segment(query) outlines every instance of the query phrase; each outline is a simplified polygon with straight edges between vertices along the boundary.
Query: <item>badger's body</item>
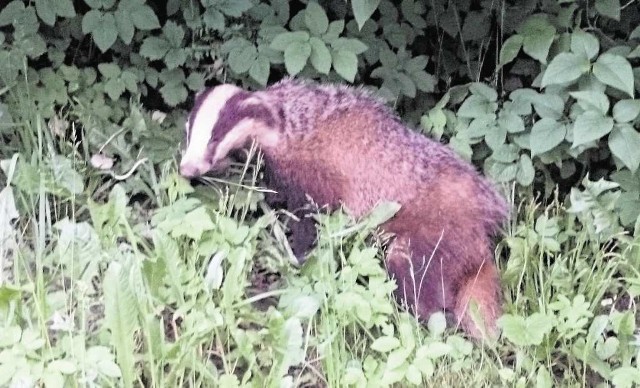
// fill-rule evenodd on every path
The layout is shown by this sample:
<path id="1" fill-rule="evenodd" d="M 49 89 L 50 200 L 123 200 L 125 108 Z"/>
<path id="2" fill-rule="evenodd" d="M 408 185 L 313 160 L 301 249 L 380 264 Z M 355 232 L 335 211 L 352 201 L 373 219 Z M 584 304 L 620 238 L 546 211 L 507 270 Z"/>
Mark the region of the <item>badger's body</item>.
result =
<path id="1" fill-rule="evenodd" d="M 470 298 L 478 304 L 480 315 L 490 333 L 494 334 L 496 317 L 501 313 L 498 274 L 494 263 L 492 239 L 507 215 L 506 203 L 490 184 L 476 172 L 473 166 L 457 157 L 450 149 L 409 129 L 381 102 L 362 90 L 343 86 L 322 85 L 287 79 L 263 91 L 250 93 L 229 85 L 220 86 L 199 95 L 187 125 L 188 147 L 181 163 L 181 173 L 186 176 L 195 176 L 209 171 L 232 150 L 244 146 L 254 138 L 263 150 L 270 187 L 277 191 L 290 210 L 297 211 L 305 205 L 307 195 L 318 205 L 333 209 L 341 205 L 357 219 L 382 201 L 397 201 L 402 207 L 393 219 L 382 225 L 383 230 L 395 236 L 387 248 L 386 267 L 399 284 L 395 294 L 423 319 L 437 311 L 451 312 L 469 334 L 477 338 L 484 335 L 465 312 Z M 315 239 L 315 229 L 311 219 L 303 219 L 293 228 L 292 245 L 294 252 L 304 253 Z M 198 132 L 208 132 L 209 142 L 203 153 L 193 149 L 191 143 Z M 220 109 L 216 112 L 207 112 L 207 106 Z"/>

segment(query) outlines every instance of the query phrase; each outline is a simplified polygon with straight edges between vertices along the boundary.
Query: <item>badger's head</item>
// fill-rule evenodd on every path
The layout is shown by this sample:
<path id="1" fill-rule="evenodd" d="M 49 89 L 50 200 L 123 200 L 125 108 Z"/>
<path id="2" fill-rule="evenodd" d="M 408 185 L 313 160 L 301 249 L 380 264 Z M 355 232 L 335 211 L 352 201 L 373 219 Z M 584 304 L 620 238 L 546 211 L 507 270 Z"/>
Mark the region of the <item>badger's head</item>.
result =
<path id="1" fill-rule="evenodd" d="M 187 119 L 185 127 L 186 133 L 185 139 L 186 147 L 180 163 L 180 174 L 186 177 L 195 177 L 213 170 L 218 170 L 222 161 L 233 151 L 244 147 L 254 139 L 262 147 L 276 147 L 279 137 L 279 132 L 277 128 L 276 118 L 266 99 L 257 93 L 250 93 L 236 86 L 228 84 L 223 84 L 207 90 L 197 95 L 194 106 Z"/>

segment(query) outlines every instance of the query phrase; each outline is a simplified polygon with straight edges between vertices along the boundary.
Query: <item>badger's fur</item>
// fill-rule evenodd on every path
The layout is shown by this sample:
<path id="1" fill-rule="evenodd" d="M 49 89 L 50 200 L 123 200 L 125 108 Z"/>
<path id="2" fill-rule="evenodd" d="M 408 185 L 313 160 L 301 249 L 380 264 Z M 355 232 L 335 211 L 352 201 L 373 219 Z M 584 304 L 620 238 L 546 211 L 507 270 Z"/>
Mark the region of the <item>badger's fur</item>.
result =
<path id="1" fill-rule="evenodd" d="M 385 264 L 390 274 L 398 283 L 396 294 L 418 317 L 427 319 L 434 311 L 452 312 L 455 319 L 472 337 L 481 338 L 486 334 L 495 335 L 497 317 L 502 313 L 499 280 L 494 260 L 492 239 L 507 216 L 507 204 L 490 183 L 479 175 L 472 165 L 462 160 L 448 148 L 407 128 L 391 110 L 365 90 L 346 86 L 324 85 L 288 78 L 262 91 L 252 93 L 227 84 L 207 90 L 198 96 L 187 121 L 187 147 L 180 165 L 181 175 L 192 177 L 208 172 L 231 151 L 245 146 L 254 140 L 262 147 L 270 187 L 280 193 L 289 209 L 295 211 L 305 206 L 307 194 L 318 205 L 333 209 L 341 205 L 355 218 L 362 216 L 383 200 L 401 203 L 401 210 L 381 228 L 394 237 L 389 244 Z M 292 230 L 292 249 L 300 255 L 311 247 L 316 237 L 313 221 L 303 217 Z M 467 309 L 470 299 L 477 303 L 484 329 L 476 325 Z"/>

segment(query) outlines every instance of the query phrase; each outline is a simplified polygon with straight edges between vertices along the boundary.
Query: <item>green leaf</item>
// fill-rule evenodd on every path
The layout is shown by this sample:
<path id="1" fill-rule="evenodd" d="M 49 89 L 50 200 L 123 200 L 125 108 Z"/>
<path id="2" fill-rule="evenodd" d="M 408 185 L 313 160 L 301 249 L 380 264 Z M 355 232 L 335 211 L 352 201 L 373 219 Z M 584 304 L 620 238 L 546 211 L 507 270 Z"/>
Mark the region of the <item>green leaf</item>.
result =
<path id="1" fill-rule="evenodd" d="M 295 41 L 288 46 L 285 50 L 284 55 L 285 66 L 287 71 L 290 75 L 295 75 L 301 71 L 305 66 L 310 56 L 311 52 L 311 45 L 307 42 Z"/>
<path id="2" fill-rule="evenodd" d="M 518 346 L 540 345 L 545 335 L 549 333 L 555 324 L 555 320 L 554 316 L 540 313 L 535 313 L 526 318 L 509 314 L 505 314 L 498 320 L 498 324 L 502 327 L 504 336 L 513 343 Z"/>
<path id="3" fill-rule="evenodd" d="M 205 86 L 205 75 L 202 73 L 195 72 L 191 72 L 185 81 L 186 84 L 189 89 L 193 91 L 197 91 L 202 90 Z"/>
<path id="4" fill-rule="evenodd" d="M 543 15 L 535 15 L 530 17 L 524 22 L 522 27 L 519 32 L 523 37 L 523 51 L 533 58 L 546 65 L 549 49 L 554 40 L 555 36 L 556 30 Z"/>
<path id="5" fill-rule="evenodd" d="M 494 159 L 500 162 L 505 163 L 510 163 L 515 161 L 518 159 L 519 153 L 518 154 L 519 149 L 516 145 L 512 144 L 501 144 L 495 148 L 491 156 Z"/>
<path id="6" fill-rule="evenodd" d="M 304 31 L 298 31 L 294 32 L 284 32 L 277 35 L 273 40 L 270 45 L 272 49 L 280 51 L 284 51 L 294 43 L 304 43 L 309 41 L 310 37 L 308 32 Z"/>
<path id="7" fill-rule="evenodd" d="M 629 125 L 617 125 L 611 132 L 609 136 L 608 143 L 610 149 L 613 154 L 624 163 L 625 166 L 634 174 L 640 165 L 640 133 L 631 126 Z"/>
<path id="8" fill-rule="evenodd" d="M 615 121 L 619 123 L 623 123 L 630 122 L 637 118 L 640 113 L 640 100 L 634 100 L 629 99 L 625 100 L 620 100 L 614 105 L 612 113 Z"/>
<path id="9" fill-rule="evenodd" d="M 241 74 L 247 72 L 251 67 L 255 61 L 257 57 L 258 53 L 256 47 L 252 45 L 248 45 L 231 51 L 228 58 L 228 63 L 231 69 L 236 73 Z"/>
<path id="10" fill-rule="evenodd" d="M 437 83 L 436 78 L 431 74 L 429 74 L 425 71 L 419 71 L 410 73 L 410 77 L 415 83 L 417 88 L 422 91 L 427 92 L 433 92 Z"/>
<path id="11" fill-rule="evenodd" d="M 163 33 L 166 38 L 171 45 L 175 48 L 182 48 L 182 42 L 185 33 L 183 27 L 174 22 L 169 20 L 163 28 Z"/>
<path id="12" fill-rule="evenodd" d="M 89 34 L 95 30 L 98 26 L 103 16 L 102 12 L 95 10 L 90 10 L 83 16 L 82 23 L 82 32 L 85 34 Z"/>
<path id="13" fill-rule="evenodd" d="M 474 94 L 468 97 L 462 104 L 458 110 L 458 116 L 463 117 L 470 118 L 474 118 L 483 117 L 487 115 L 494 115 L 497 108 L 497 104 L 495 102 L 489 101 L 485 98 L 479 95 Z"/>
<path id="14" fill-rule="evenodd" d="M 599 139 L 609 133 L 613 127 L 613 119 L 610 117 L 604 117 L 601 113 L 594 111 L 586 111 L 578 116 L 574 122 L 573 133 L 573 147 Z"/>
<path id="15" fill-rule="evenodd" d="M 546 117 L 551 118 L 558 120 L 562 118 L 563 114 L 564 106 L 564 102 L 562 98 L 556 94 L 547 93 L 533 96 L 533 105 L 536 112 L 542 118 Z"/>
<path id="16" fill-rule="evenodd" d="M 498 97 L 496 90 L 489 86 L 483 83 L 479 82 L 474 82 L 470 84 L 469 89 L 473 95 L 484 97 L 483 98 L 488 101 L 495 102 Z"/>
<path id="17" fill-rule="evenodd" d="M 609 99 L 604 93 L 600 91 L 584 90 L 585 91 L 572 92 L 568 93 L 577 100 L 579 106 L 585 111 L 590 110 L 594 110 L 606 115 L 609 109 Z"/>
<path id="18" fill-rule="evenodd" d="M 308 28 L 310 32 L 318 36 L 323 34 L 328 30 L 329 21 L 325 11 L 317 2 L 311 1 L 307 5 L 305 12 L 305 23 Z"/>
<path id="19" fill-rule="evenodd" d="M 323 74 L 328 74 L 331 68 L 332 59 L 331 54 L 329 50 L 323 41 L 316 37 L 310 37 L 309 43 L 312 49 L 311 53 L 310 58 L 311 63 L 317 71 Z"/>
<path id="20" fill-rule="evenodd" d="M 4 6 L 4 7 L 0 12 L 0 27 L 3 27 L 13 23 L 13 22 L 17 20 L 23 15 L 25 8 L 24 2 L 20 0 L 15 0 Z"/>
<path id="21" fill-rule="evenodd" d="M 270 63 L 268 59 L 264 57 L 260 56 L 253 62 L 249 70 L 249 74 L 253 79 L 265 87 L 267 83 L 270 71 Z"/>
<path id="22" fill-rule="evenodd" d="M 352 52 L 347 51 L 343 50 L 333 50 L 332 54 L 333 66 L 335 70 L 341 77 L 350 82 L 354 82 L 357 71 L 357 66 L 358 62 L 356 54 Z"/>
<path id="23" fill-rule="evenodd" d="M 541 82 L 541 87 L 545 87 L 552 84 L 564 84 L 576 80 L 590 69 L 590 63 L 586 57 L 576 54 L 563 52 L 553 58 L 546 69 Z"/>
<path id="24" fill-rule="evenodd" d="M 333 49 L 338 50 L 342 50 L 349 51 L 357 55 L 363 53 L 368 50 L 368 46 L 359 40 L 351 38 L 345 38 L 341 37 L 336 39 L 331 45 Z"/>
<path id="25" fill-rule="evenodd" d="M 620 90 L 626 93 L 633 98 L 634 94 L 634 77 L 631 65 L 624 57 L 613 54 L 603 53 L 593 65 L 593 73 L 596 77 L 599 80 L 605 84 Z"/>
<path id="26" fill-rule="evenodd" d="M 185 50 L 181 48 L 171 48 L 167 53 L 164 59 L 168 69 L 174 69 L 184 64 L 187 58 L 187 54 Z"/>
<path id="27" fill-rule="evenodd" d="M 361 29 L 365 23 L 371 16 L 375 11 L 380 3 L 380 0 L 352 0 L 351 2 L 354 15 L 359 29 Z"/>
<path id="28" fill-rule="evenodd" d="M 53 0 L 52 2 L 57 15 L 63 17 L 68 18 L 72 18 L 76 16 L 76 14 L 73 3 L 73 0 Z"/>
<path id="29" fill-rule="evenodd" d="M 91 32 L 94 41 L 98 47 L 102 52 L 106 52 L 116 41 L 118 34 L 115 19 L 113 13 L 106 13 L 100 15 L 95 26 Z"/>
<path id="30" fill-rule="evenodd" d="M 370 346 L 370 348 L 376 351 L 383 353 L 387 353 L 396 348 L 400 346 L 400 342 L 397 338 L 390 336 L 383 336 L 376 339 Z"/>
<path id="31" fill-rule="evenodd" d="M 581 30 L 578 30 L 571 34 L 571 51 L 575 54 L 582 56 L 591 60 L 596 57 L 599 51 L 600 47 L 598 39 L 592 34 L 585 32 Z"/>
<path id="32" fill-rule="evenodd" d="M 596 10 L 601 14 L 617 21 L 621 20 L 620 19 L 620 14 L 621 8 L 619 0 L 595 0 L 595 6 Z"/>
<path id="33" fill-rule="evenodd" d="M 114 13 L 115 20 L 118 33 L 123 42 L 127 44 L 130 44 L 135 33 L 135 29 L 129 13 L 122 9 L 117 9 Z"/>
<path id="34" fill-rule="evenodd" d="M 249 10 L 253 5 L 250 0 L 225 0 L 219 5 L 219 9 L 226 15 L 233 17 L 241 17 L 243 13 Z"/>
<path id="35" fill-rule="evenodd" d="M 166 103 L 171 106 L 175 106 L 185 101 L 188 95 L 187 90 L 183 83 L 168 83 L 163 86 L 160 90 L 162 96 Z"/>
<path id="36" fill-rule="evenodd" d="M 208 7 L 202 16 L 202 19 L 206 27 L 214 30 L 223 31 L 225 27 L 225 17 L 221 12 L 216 9 L 212 7 Z"/>
<path id="37" fill-rule="evenodd" d="M 56 13 L 54 8 L 54 4 L 52 4 L 51 0 L 35 0 L 35 6 L 37 14 L 46 25 L 52 26 L 55 24 L 56 18 Z"/>
<path id="38" fill-rule="evenodd" d="M 152 9 L 147 5 L 141 4 L 132 10 L 131 17 L 133 23 L 137 29 L 142 30 L 150 30 L 160 28 L 160 23 L 156 15 Z"/>
<path id="39" fill-rule="evenodd" d="M 524 122 L 522 118 L 516 114 L 505 110 L 501 110 L 498 120 L 498 125 L 504 128 L 507 132 L 512 133 L 519 133 L 525 130 Z"/>
<path id="40" fill-rule="evenodd" d="M 531 129 L 530 142 L 531 152 L 532 156 L 539 155 L 553 149 L 561 143 L 565 139 L 566 133 L 566 126 L 550 118 L 542 118 L 535 123 Z"/>
<path id="41" fill-rule="evenodd" d="M 504 42 L 502 47 L 500 51 L 500 66 L 502 66 L 513 61 L 519 52 L 522 46 L 524 40 L 521 35 L 515 34 L 510 37 Z"/>
<path id="42" fill-rule="evenodd" d="M 144 41 L 140 49 L 140 55 L 148 58 L 152 60 L 156 60 L 161 59 L 164 57 L 171 47 L 168 41 L 162 38 L 156 37 L 147 37 Z"/>
<path id="43" fill-rule="evenodd" d="M 121 72 L 120 66 L 119 66 L 115 63 L 102 63 L 98 64 L 98 69 L 101 74 L 105 77 L 108 78 L 114 78 L 120 76 Z"/>
<path id="44" fill-rule="evenodd" d="M 523 186 L 527 186 L 531 185 L 535 176 L 535 172 L 531 158 L 526 154 L 521 154 L 518 166 L 518 170 L 516 174 L 516 179 L 519 184 Z"/>

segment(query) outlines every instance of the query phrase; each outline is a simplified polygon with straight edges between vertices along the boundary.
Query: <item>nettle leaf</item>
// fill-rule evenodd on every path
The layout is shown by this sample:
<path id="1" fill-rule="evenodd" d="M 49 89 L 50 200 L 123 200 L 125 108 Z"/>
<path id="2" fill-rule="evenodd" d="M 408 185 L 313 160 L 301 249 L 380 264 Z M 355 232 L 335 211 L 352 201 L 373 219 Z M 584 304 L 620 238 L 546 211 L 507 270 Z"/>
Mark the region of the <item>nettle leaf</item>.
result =
<path id="1" fill-rule="evenodd" d="M 284 51 L 290 46 L 295 43 L 309 42 L 310 38 L 309 33 L 305 31 L 297 31 L 293 32 L 284 32 L 277 35 L 273 40 L 270 45 L 272 49 L 280 51 Z"/>
<path id="2" fill-rule="evenodd" d="M 640 100 L 634 100 L 628 99 L 618 101 L 614 106 L 612 112 L 614 118 L 616 122 L 620 123 L 624 123 L 633 121 L 640 113 Z"/>
<path id="3" fill-rule="evenodd" d="M 342 50 L 349 51 L 357 55 L 361 54 L 368 50 L 368 46 L 359 40 L 351 38 L 345 38 L 341 37 L 336 39 L 335 41 L 331 43 L 332 48 L 336 50 Z"/>
<path id="4" fill-rule="evenodd" d="M 329 21 L 326 13 L 324 9 L 318 3 L 310 1 L 307 5 L 305 12 L 305 23 L 308 28 L 310 32 L 316 35 L 320 35 L 324 34 L 327 30 L 329 25 Z"/>
<path id="5" fill-rule="evenodd" d="M 612 131 L 608 139 L 609 148 L 613 154 L 624 163 L 624 164 L 634 174 L 640 165 L 640 133 L 631 126 L 629 125 L 617 125 Z"/>
<path id="6" fill-rule="evenodd" d="M 185 101 L 188 95 L 188 91 L 182 82 L 166 83 L 160 90 L 161 95 L 167 104 L 171 106 L 175 106 Z"/>
<path id="7" fill-rule="evenodd" d="M 416 94 L 416 86 L 412 79 L 403 73 L 396 73 L 395 78 L 398 82 L 400 86 L 402 93 L 410 98 L 414 98 Z"/>
<path id="8" fill-rule="evenodd" d="M 184 37 L 185 33 L 183 27 L 174 22 L 169 19 L 163 28 L 163 33 L 166 38 L 171 45 L 175 48 L 182 48 L 182 41 Z"/>
<path id="9" fill-rule="evenodd" d="M 118 36 L 117 27 L 113 13 L 102 13 L 101 11 L 91 10 L 83 17 L 82 25 L 82 29 L 85 34 L 90 33 L 92 36 L 94 41 L 100 50 L 104 52 L 110 48 L 115 42 Z"/>
<path id="10" fill-rule="evenodd" d="M 353 52 L 342 50 L 333 50 L 332 53 L 333 66 L 335 70 L 341 77 L 350 82 L 354 82 L 357 71 L 357 66 L 358 62 L 357 57 Z"/>
<path id="11" fill-rule="evenodd" d="M 599 40 L 592 34 L 580 30 L 573 32 L 571 38 L 571 51 L 576 54 L 587 58 L 591 60 L 596 57 L 600 49 Z"/>
<path id="12" fill-rule="evenodd" d="M 285 67 L 290 75 L 295 75 L 303 69 L 307 62 L 311 54 L 311 45 L 307 42 L 296 41 L 292 43 L 285 49 L 284 54 Z"/>
<path id="13" fill-rule="evenodd" d="M 531 158 L 526 154 L 522 154 L 519 161 L 518 166 L 518 170 L 516 175 L 516 179 L 519 184 L 523 186 L 528 186 L 532 184 L 535 176 L 535 172 Z"/>
<path id="14" fill-rule="evenodd" d="M 157 37 L 147 37 L 144 41 L 140 49 L 140 55 L 148 58 L 152 60 L 156 60 L 161 59 L 165 56 L 171 47 L 168 41 L 165 39 Z"/>
<path id="15" fill-rule="evenodd" d="M 239 74 L 247 72 L 251 67 L 255 61 L 258 55 L 258 52 L 255 46 L 251 45 L 247 45 L 231 51 L 228 58 L 228 63 L 231 69 L 235 72 Z"/>
<path id="16" fill-rule="evenodd" d="M 368 20 L 378 7 L 380 3 L 380 0 L 352 0 L 352 9 L 359 29 L 361 29 L 367 20 Z"/>
<path id="17" fill-rule="evenodd" d="M 249 75 L 256 81 L 262 85 L 266 86 L 270 72 L 270 63 L 268 59 L 262 56 L 258 56 L 249 69 Z"/>
<path id="18" fill-rule="evenodd" d="M 583 74 L 589 71 L 591 65 L 587 58 L 578 54 L 563 52 L 554 57 L 549 64 L 542 78 L 541 87 L 545 87 L 552 84 L 564 84 L 576 80 Z"/>
<path id="19" fill-rule="evenodd" d="M 309 41 L 312 50 L 311 52 L 310 59 L 311 63 L 317 71 L 323 74 L 328 74 L 331 68 L 332 58 L 331 53 L 324 42 L 320 39 L 316 37 L 311 37 Z"/>
<path id="20" fill-rule="evenodd" d="M 169 50 L 164 58 L 164 62 L 169 70 L 177 68 L 185 63 L 187 58 L 187 54 L 185 50 L 180 48 L 173 48 Z"/>
<path id="21" fill-rule="evenodd" d="M 615 54 L 603 53 L 593 65 L 593 73 L 596 77 L 599 80 L 605 84 L 620 90 L 632 97 L 634 96 L 634 80 L 633 71 L 631 65 L 624 57 Z"/>
<path id="22" fill-rule="evenodd" d="M 410 77 L 415 83 L 417 88 L 422 91 L 427 92 L 433 92 L 437 83 L 437 79 L 433 75 L 428 73 L 425 71 L 419 71 L 410 73 Z"/>
<path id="23" fill-rule="evenodd" d="M 621 8 L 619 0 L 595 0 L 595 6 L 596 10 L 601 14 L 617 21 L 621 20 L 620 19 L 620 12 Z"/>
<path id="24" fill-rule="evenodd" d="M 594 110 L 606 115 L 609 109 L 609 99 L 603 92 L 599 91 L 586 90 L 584 91 L 572 92 L 568 93 L 577 100 L 579 106 L 585 111 L 590 110 Z"/>
<path id="25" fill-rule="evenodd" d="M 133 23 L 137 29 L 142 30 L 150 30 L 160 28 L 160 23 L 157 17 L 152 8 L 147 5 L 143 4 L 139 4 L 131 8 L 131 18 Z"/>
<path id="26" fill-rule="evenodd" d="M 519 31 L 519 32 L 523 37 L 523 51 L 533 58 L 546 65 L 549 49 L 555 37 L 556 30 L 543 15 L 534 15 L 525 21 Z"/>
<path id="27" fill-rule="evenodd" d="M 510 37 L 504 42 L 500 52 L 499 64 L 502 66 L 513 61 L 519 52 L 523 44 L 524 39 L 521 35 L 515 34 Z"/>
<path id="28" fill-rule="evenodd" d="M 566 133 L 566 126 L 550 118 L 543 118 L 537 121 L 533 126 L 531 130 L 530 141 L 530 147 L 532 156 L 544 153 L 553 149 L 561 143 L 565 139 Z"/>
<path id="29" fill-rule="evenodd" d="M 574 122 L 573 131 L 573 147 L 599 139 L 609 133 L 613 127 L 613 120 L 611 117 L 607 117 L 596 111 L 586 111 L 579 115 Z"/>

